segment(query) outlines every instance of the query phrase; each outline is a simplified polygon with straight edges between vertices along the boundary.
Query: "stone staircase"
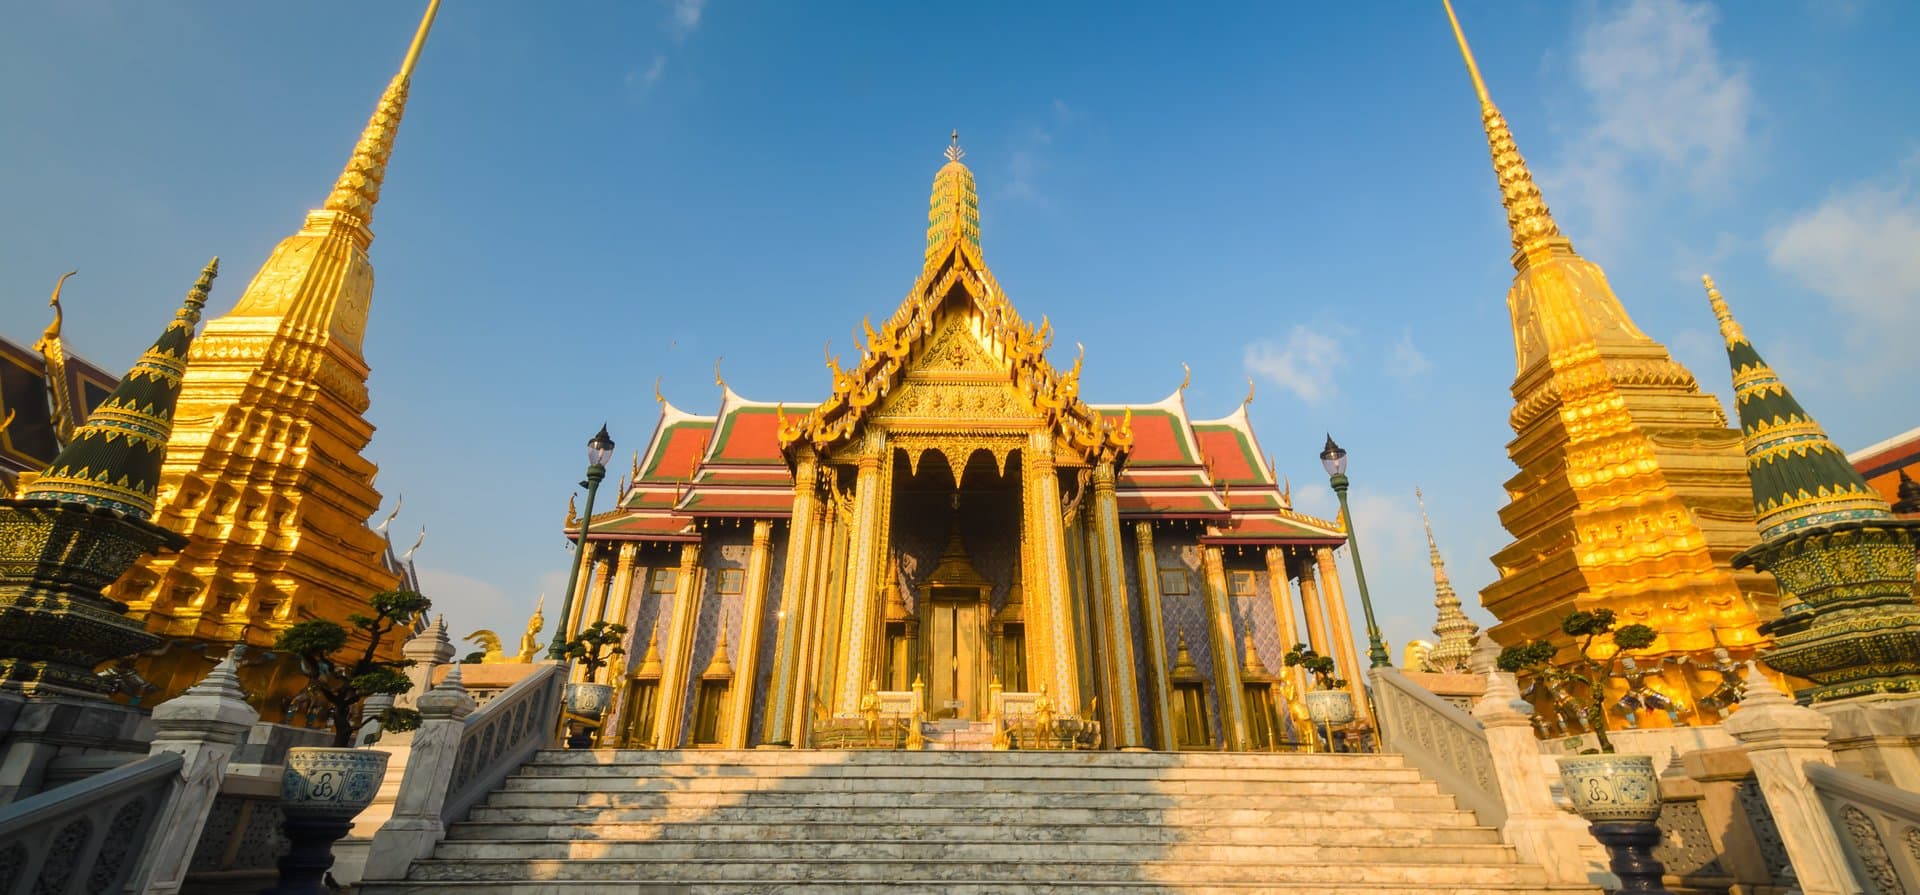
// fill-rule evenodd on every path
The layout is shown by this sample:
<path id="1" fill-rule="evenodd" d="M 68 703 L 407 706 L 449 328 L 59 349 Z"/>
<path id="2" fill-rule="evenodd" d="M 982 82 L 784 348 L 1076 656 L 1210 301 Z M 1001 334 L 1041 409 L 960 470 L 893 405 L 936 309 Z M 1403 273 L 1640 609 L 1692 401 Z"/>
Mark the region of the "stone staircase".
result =
<path id="1" fill-rule="evenodd" d="M 1594 893 L 1593 888 L 1549 886 L 1541 869 L 1519 863 L 1511 848 L 1395 755 L 1054 752 L 856 752 L 851 751 L 542 752 L 450 831 L 431 858 L 415 863 L 405 881 L 364 883 L 365 895 L 435 892 L 528 895 L 555 893 L 954 893 L 1327 893 L 1451 895 Z"/>

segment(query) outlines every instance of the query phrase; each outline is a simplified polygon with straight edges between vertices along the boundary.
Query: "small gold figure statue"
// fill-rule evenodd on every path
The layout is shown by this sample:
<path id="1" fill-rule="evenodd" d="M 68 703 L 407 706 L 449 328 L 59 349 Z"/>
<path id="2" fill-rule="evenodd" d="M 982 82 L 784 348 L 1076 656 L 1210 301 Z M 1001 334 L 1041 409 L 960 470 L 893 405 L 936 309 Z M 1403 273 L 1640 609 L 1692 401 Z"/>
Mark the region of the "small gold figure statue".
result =
<path id="1" fill-rule="evenodd" d="M 1048 694 L 1047 686 L 1043 683 L 1032 704 L 1032 712 L 1036 730 L 1038 748 L 1045 749 L 1051 748 L 1054 723 L 1056 718 L 1056 712 L 1053 701 Z"/>
<path id="2" fill-rule="evenodd" d="M 877 679 L 871 681 L 868 689 L 859 702 L 859 713 L 864 723 L 867 748 L 878 747 L 880 728 L 881 700 L 877 688 Z"/>

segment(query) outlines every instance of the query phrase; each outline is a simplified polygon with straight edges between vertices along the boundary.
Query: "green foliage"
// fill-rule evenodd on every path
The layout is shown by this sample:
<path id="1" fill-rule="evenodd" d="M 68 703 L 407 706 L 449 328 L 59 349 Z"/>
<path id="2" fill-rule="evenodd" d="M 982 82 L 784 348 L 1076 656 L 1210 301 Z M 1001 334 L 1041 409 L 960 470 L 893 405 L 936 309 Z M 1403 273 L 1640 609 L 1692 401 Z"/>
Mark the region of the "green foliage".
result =
<path id="1" fill-rule="evenodd" d="M 1347 686 L 1347 681 L 1336 676 L 1337 668 L 1334 658 L 1330 656 L 1321 656 L 1305 644 L 1295 644 L 1283 658 L 1284 664 L 1289 667 L 1300 666 L 1313 677 L 1316 687 L 1323 690 L 1333 690 Z"/>
<path id="2" fill-rule="evenodd" d="M 1658 637 L 1658 632 L 1644 624 L 1631 624 L 1615 629 L 1616 615 L 1610 608 L 1571 611 L 1560 623 L 1560 630 L 1575 641 L 1579 658 L 1562 666 L 1553 662 L 1560 648 L 1543 639 L 1508 646 L 1501 651 L 1495 663 L 1501 670 L 1525 674 L 1546 684 L 1551 692 L 1579 701 L 1578 708 L 1599 741 L 1602 752 L 1612 753 L 1615 748 L 1607 735 L 1608 721 L 1605 709 L 1605 683 L 1615 675 L 1614 660 L 1622 653 L 1651 646 Z M 1594 657 L 1590 649 L 1598 639 L 1608 635 L 1616 649 L 1605 661 Z M 1568 690 L 1569 685 L 1580 692 Z"/>
<path id="3" fill-rule="evenodd" d="M 413 730 L 420 722 L 418 713 L 408 709 L 389 709 L 374 717 L 358 717 L 365 698 L 376 695 L 397 695 L 408 691 L 412 683 L 401 670 L 414 664 L 410 659 L 387 661 L 376 657 L 386 638 L 409 629 L 415 618 L 431 607 L 431 600 L 417 592 L 396 590 L 377 593 L 369 599 L 374 615 L 352 614 L 347 617 L 355 633 L 367 638 L 364 650 L 348 650 L 349 628 L 327 618 L 302 621 L 287 628 L 276 640 L 274 649 L 294 655 L 309 681 L 307 692 L 330 706 L 336 748 L 351 746 L 356 731 L 377 719 L 387 731 Z"/>
<path id="4" fill-rule="evenodd" d="M 586 674 L 586 681 L 593 682 L 599 670 L 624 653 L 623 642 L 628 629 L 624 625 L 600 620 L 588 626 L 577 636 L 563 645 L 564 654 L 567 659 L 581 664 Z"/>

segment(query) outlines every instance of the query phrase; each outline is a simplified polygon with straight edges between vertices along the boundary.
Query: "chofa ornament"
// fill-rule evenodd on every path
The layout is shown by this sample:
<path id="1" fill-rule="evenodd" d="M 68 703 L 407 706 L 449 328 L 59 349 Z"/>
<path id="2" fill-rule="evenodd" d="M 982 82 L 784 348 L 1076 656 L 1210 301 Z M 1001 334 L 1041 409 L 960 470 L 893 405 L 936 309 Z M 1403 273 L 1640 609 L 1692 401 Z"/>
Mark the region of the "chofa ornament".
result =
<path id="1" fill-rule="evenodd" d="M 282 808 L 290 816 L 318 819 L 351 820 L 372 802 L 383 780 L 390 756 L 389 752 L 367 749 L 318 747 L 289 749 L 282 785 Z"/>
<path id="2" fill-rule="evenodd" d="M 1651 756 L 1610 754 L 1560 758 L 1559 764 L 1566 792 L 1579 816 L 1590 822 L 1652 822 L 1660 815 L 1661 806 L 1658 784 Z"/>

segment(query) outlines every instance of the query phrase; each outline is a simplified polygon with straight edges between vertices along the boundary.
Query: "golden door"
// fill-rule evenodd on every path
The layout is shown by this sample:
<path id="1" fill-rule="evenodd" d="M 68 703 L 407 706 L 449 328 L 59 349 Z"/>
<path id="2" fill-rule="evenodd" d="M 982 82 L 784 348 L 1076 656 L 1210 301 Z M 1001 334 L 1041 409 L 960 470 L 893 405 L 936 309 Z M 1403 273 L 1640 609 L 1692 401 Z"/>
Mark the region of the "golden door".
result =
<path id="1" fill-rule="evenodd" d="M 932 634 L 927 640 L 927 713 L 933 719 L 981 720 L 986 717 L 985 622 L 983 607 L 972 590 L 961 590 L 962 599 L 945 599 L 937 587 L 931 595 L 927 628 Z"/>

